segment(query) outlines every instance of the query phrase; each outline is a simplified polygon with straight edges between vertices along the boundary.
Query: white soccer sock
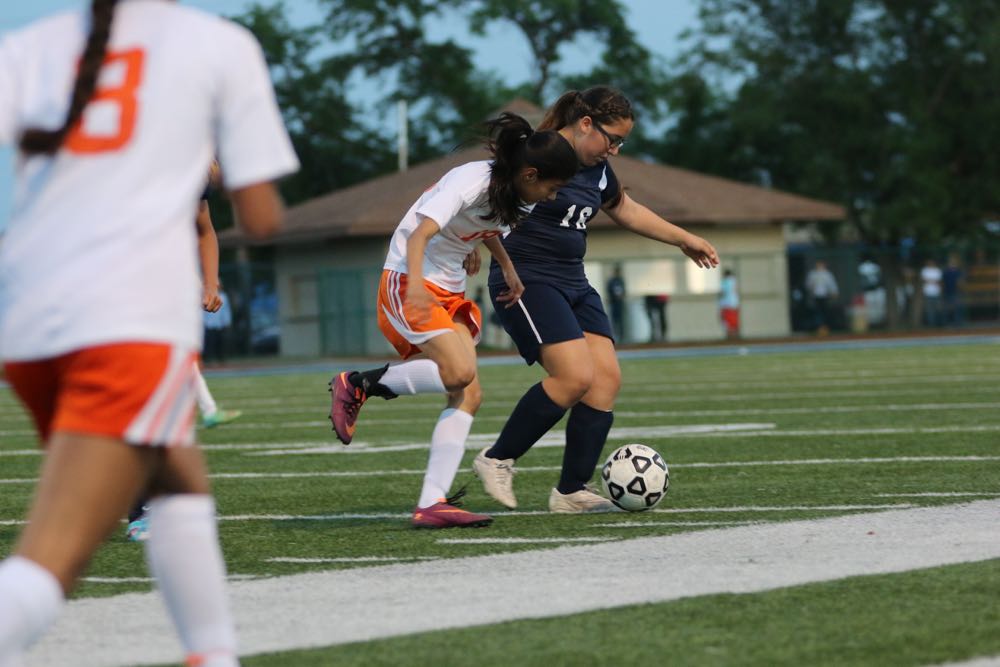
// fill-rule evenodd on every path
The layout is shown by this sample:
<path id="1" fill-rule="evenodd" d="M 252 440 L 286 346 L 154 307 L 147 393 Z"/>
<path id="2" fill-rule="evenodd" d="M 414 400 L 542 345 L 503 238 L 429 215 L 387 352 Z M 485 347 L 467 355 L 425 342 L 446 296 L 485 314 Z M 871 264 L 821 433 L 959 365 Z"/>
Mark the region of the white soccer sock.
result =
<path id="1" fill-rule="evenodd" d="M 64 598 L 60 583 L 52 573 L 31 560 L 18 556 L 12 556 L 0 563 L 0 667 L 15 667 L 21 664 L 22 654 L 43 635 L 56 619 L 64 602 Z"/>
<path id="2" fill-rule="evenodd" d="M 147 561 L 188 656 L 200 656 L 203 661 L 197 664 L 215 667 L 237 667 L 235 627 L 228 605 L 225 583 L 226 572 L 218 540 L 214 501 L 210 495 L 182 494 L 155 498 L 149 504 L 149 540 L 145 542 Z"/>
<path id="3" fill-rule="evenodd" d="M 397 395 L 410 395 L 428 393 L 447 393 L 446 389 L 441 378 L 439 368 L 434 361 L 427 359 L 420 359 L 390 366 L 378 382 L 388 388 Z"/>
<path id="4" fill-rule="evenodd" d="M 418 507 L 423 508 L 431 506 L 447 495 L 461 462 L 467 438 L 474 418 L 469 413 L 448 407 L 441 414 L 432 435 L 430 454 Z"/>
<path id="5" fill-rule="evenodd" d="M 217 405 L 200 370 L 195 366 L 196 390 L 196 397 L 200 412 L 204 416 L 214 414 L 217 410 Z"/>

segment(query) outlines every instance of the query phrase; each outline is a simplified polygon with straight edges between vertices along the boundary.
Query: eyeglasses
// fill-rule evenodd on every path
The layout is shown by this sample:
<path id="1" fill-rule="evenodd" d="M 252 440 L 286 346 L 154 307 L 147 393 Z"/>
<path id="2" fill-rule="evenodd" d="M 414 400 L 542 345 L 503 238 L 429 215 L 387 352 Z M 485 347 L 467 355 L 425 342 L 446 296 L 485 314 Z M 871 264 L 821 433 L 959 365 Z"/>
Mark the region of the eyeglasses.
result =
<path id="1" fill-rule="evenodd" d="M 607 132 L 598 122 L 594 121 L 593 126 L 609 141 L 609 149 L 619 149 L 625 144 L 626 140 L 625 138 L 617 135 L 613 135 Z"/>

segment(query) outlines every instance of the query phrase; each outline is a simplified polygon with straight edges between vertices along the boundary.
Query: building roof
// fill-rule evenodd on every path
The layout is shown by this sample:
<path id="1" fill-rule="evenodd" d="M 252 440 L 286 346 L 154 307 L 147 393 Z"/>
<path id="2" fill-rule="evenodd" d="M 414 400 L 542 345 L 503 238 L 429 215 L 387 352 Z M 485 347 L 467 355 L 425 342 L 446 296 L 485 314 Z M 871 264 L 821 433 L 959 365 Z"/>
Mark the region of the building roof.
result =
<path id="1" fill-rule="evenodd" d="M 772 224 L 787 221 L 843 220 L 847 215 L 840 205 L 659 164 L 644 162 L 633 157 L 619 156 L 609 160 L 630 197 L 671 222 L 687 225 L 733 224 L 738 225 Z M 304 202 L 289 209 L 283 230 L 266 243 L 285 244 L 348 237 L 388 236 L 393 232 L 404 214 L 426 189 L 452 168 L 470 161 L 486 159 L 488 155 L 484 149 L 477 147 L 456 152 L 413 166 L 405 171 L 388 174 Z M 248 241 L 238 229 L 221 232 L 218 238 L 226 245 L 239 245 Z M 524 115 L 538 108 L 523 100 L 516 100 L 503 109 Z M 606 214 L 600 213 L 587 224 L 590 228 L 614 225 Z"/>

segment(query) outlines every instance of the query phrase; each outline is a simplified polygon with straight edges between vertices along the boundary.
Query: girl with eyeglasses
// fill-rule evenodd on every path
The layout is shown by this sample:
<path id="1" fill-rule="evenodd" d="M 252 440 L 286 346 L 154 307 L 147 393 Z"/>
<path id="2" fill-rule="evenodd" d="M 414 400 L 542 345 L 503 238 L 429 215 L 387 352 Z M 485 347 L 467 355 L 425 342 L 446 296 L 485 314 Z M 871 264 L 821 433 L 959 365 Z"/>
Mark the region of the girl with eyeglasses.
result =
<path id="1" fill-rule="evenodd" d="M 472 466 L 488 494 L 509 509 L 518 506 L 512 487 L 514 463 L 569 411 L 562 474 L 549 496 L 549 511 L 567 513 L 612 510 L 613 504 L 588 488 L 613 420 L 613 408 L 622 380 L 614 346 L 613 331 L 597 291 L 589 283 L 583 269 L 588 221 L 602 209 L 615 223 L 631 232 L 677 247 L 701 268 L 717 267 L 719 258 L 711 243 L 674 225 L 625 194 L 607 158 L 618 154 L 633 129 L 635 118 L 630 101 L 618 90 L 604 85 L 563 94 L 548 111 L 538 129 L 557 130 L 573 147 L 582 168 L 553 200 L 539 203 L 516 230 L 504 236 L 503 245 L 526 288 L 515 308 L 500 308 L 496 298 L 507 289 L 499 266 L 492 262 L 488 285 L 501 321 L 528 365 L 539 362 L 548 376 L 527 391 L 513 410 L 495 444 L 480 451 Z"/>

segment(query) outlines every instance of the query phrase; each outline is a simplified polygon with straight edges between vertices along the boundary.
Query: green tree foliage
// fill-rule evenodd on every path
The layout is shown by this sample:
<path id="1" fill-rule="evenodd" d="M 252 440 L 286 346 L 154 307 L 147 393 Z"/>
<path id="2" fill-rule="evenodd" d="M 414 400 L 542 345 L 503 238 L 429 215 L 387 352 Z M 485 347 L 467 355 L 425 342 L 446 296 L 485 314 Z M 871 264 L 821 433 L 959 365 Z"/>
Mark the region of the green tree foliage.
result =
<path id="1" fill-rule="evenodd" d="M 279 3 L 269 7 L 255 5 L 234 19 L 253 31 L 261 43 L 272 72 L 277 99 L 302 166 L 299 172 L 282 183 L 283 194 L 289 203 L 294 203 L 362 181 L 392 168 L 395 164 L 395 148 L 374 130 L 360 121 L 357 110 L 347 100 L 347 74 L 339 68 L 336 57 L 321 57 L 323 38 L 319 27 L 296 28 L 289 24 L 283 4 Z"/>
<path id="2" fill-rule="evenodd" d="M 907 237 L 925 243 L 974 237 L 982 232 L 981 222 L 1000 211 L 996 146 L 1000 133 L 1000 104 L 996 84 L 1000 77 L 1000 5 L 974 0 L 703 0 L 700 13 L 702 27 L 674 75 L 668 95 L 677 121 L 658 153 L 665 161 L 836 201 L 846 206 L 857 235 L 870 242 L 894 244 Z"/>

